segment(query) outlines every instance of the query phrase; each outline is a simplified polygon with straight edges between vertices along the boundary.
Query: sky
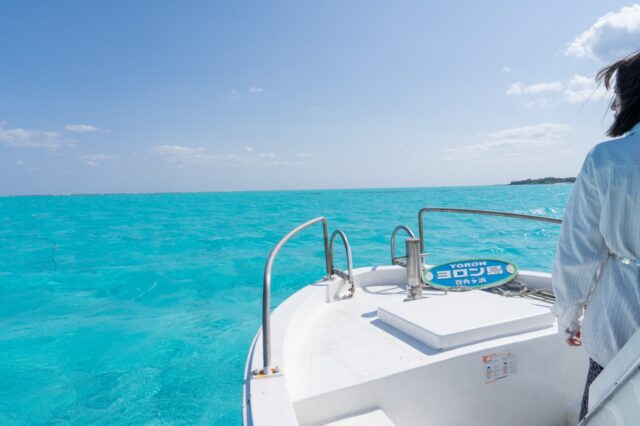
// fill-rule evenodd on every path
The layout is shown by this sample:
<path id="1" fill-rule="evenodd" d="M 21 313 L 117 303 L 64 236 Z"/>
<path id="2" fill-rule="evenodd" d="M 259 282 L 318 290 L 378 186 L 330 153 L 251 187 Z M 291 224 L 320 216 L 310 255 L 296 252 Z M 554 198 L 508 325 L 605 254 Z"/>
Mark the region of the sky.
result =
<path id="1" fill-rule="evenodd" d="M 333 1 L 307 2 L 63 0 L 56 1 L 0 0 L 0 195 L 393 187 L 411 187 L 503 184 L 515 179 L 575 176 L 587 152 L 604 137 L 613 117 L 607 106 L 612 96 L 594 83 L 594 74 L 609 62 L 640 48 L 640 5 L 628 2 L 583 0 L 521 2 L 507 1 Z"/>

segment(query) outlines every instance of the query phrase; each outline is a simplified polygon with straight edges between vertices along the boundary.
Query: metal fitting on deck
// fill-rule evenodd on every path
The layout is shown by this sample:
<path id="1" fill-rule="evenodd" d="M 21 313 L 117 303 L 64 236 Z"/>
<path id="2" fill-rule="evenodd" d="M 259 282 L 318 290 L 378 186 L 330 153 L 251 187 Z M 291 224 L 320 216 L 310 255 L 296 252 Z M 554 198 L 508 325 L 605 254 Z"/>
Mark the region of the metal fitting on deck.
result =
<path id="1" fill-rule="evenodd" d="M 407 301 L 414 300 L 422 298 L 422 285 L 421 274 L 422 262 L 420 254 L 420 239 L 410 238 L 406 240 L 406 250 L 407 262 L 406 266 L 407 280 Z"/>

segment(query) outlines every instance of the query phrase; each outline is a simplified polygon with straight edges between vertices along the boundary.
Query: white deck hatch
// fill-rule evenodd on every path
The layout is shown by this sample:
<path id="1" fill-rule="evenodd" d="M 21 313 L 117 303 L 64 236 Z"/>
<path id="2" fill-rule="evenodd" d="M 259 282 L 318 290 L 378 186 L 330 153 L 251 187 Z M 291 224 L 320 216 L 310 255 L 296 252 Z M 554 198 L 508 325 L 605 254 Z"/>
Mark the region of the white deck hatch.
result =
<path id="1" fill-rule="evenodd" d="M 478 290 L 472 290 L 467 292 L 432 295 L 424 299 L 407 302 L 396 300 L 380 305 L 377 310 L 378 318 L 386 324 L 419 341 L 434 349 L 446 349 L 491 339 L 550 327 L 554 325 L 554 319 L 547 304 L 540 301 L 514 297 L 510 298 Z"/>

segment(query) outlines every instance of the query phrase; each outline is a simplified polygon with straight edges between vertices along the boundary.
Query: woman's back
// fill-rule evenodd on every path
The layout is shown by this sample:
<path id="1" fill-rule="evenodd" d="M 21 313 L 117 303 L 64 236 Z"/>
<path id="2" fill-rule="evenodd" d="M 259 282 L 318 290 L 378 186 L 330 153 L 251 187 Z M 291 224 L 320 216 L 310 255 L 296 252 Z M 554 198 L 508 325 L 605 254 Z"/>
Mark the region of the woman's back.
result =
<path id="1" fill-rule="evenodd" d="M 581 417 L 586 416 L 589 386 L 640 326 L 640 50 L 602 69 L 595 80 L 603 82 L 607 90 L 615 87 L 615 98 L 611 106 L 615 113 L 614 120 L 606 135 L 613 137 L 626 137 L 597 145 L 589 154 L 577 178 L 566 208 L 553 271 L 553 283 L 556 302 L 552 310 L 557 317 L 560 330 L 566 332 L 569 346 L 584 344 L 584 349 L 591 358 L 583 398 Z M 584 322 L 579 323 L 584 312 Z"/>
<path id="2" fill-rule="evenodd" d="M 599 229 L 609 250 L 622 257 L 635 258 L 640 258 L 640 125 L 636 125 L 626 137 L 600 144 L 594 148 L 590 156 L 593 163 L 592 171 L 595 184 L 600 196 L 601 206 L 601 213 L 599 223 Z"/>
<path id="3" fill-rule="evenodd" d="M 583 204 L 577 199 L 574 204 L 582 206 L 584 210 L 592 209 L 596 211 L 574 211 L 573 223 L 579 233 L 583 225 L 583 232 L 593 232 L 586 221 L 597 214 L 597 224 L 602 241 L 598 250 L 590 254 L 590 260 L 595 264 L 600 263 L 599 278 L 588 302 L 588 308 L 585 312 L 582 337 L 585 348 L 592 358 L 602 365 L 606 365 L 640 326 L 640 266 L 628 261 L 640 258 L 640 125 L 636 125 L 626 137 L 596 145 L 586 160 L 583 175 L 585 189 L 575 195 L 592 196 L 596 193 L 600 206 L 593 202 Z M 579 246 L 568 246 L 576 253 L 565 253 L 566 257 L 583 252 Z"/>

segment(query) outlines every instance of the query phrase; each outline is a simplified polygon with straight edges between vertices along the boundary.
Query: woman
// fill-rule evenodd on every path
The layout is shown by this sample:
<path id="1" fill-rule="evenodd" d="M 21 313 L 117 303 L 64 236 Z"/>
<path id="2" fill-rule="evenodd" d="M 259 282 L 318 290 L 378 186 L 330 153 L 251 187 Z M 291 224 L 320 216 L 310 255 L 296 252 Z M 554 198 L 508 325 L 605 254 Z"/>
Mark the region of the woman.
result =
<path id="1" fill-rule="evenodd" d="M 583 345 L 590 358 L 590 366 L 584 393 L 580 418 L 586 416 L 590 384 L 640 326 L 640 265 L 640 209 L 640 51 L 601 70 L 595 78 L 608 89 L 614 85 L 616 96 L 611 108 L 615 111 L 615 119 L 607 134 L 613 137 L 623 137 L 596 145 L 589 153 L 578 176 L 567 205 L 553 269 L 553 282 L 556 304 L 552 310 L 557 317 L 560 330 L 567 332 L 567 343 L 572 346 Z M 584 309 L 584 321 L 579 324 Z"/>

